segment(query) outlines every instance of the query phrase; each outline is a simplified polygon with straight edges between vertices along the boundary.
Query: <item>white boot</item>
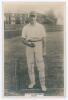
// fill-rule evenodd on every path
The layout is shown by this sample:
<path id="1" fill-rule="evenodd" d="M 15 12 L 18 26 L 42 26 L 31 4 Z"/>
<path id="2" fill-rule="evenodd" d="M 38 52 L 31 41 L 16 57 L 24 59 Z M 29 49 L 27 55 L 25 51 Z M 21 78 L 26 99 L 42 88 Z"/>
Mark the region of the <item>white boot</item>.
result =
<path id="1" fill-rule="evenodd" d="M 28 88 L 34 88 L 32 87 L 36 84 L 34 83 L 32 83 L 30 84 L 29 84 Z"/>
<path id="2" fill-rule="evenodd" d="M 42 90 L 43 91 L 47 91 L 47 90 L 46 86 L 41 86 Z"/>

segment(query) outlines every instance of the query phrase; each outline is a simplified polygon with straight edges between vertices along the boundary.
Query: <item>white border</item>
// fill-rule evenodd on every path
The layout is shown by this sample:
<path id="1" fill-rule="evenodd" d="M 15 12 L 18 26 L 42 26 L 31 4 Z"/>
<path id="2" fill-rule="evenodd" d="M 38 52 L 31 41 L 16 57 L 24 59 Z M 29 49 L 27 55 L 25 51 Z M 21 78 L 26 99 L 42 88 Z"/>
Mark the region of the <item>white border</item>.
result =
<path id="1" fill-rule="evenodd" d="M 1 2 L 3 1 L 0 1 L 0 97 L 2 94 L 2 48 L 3 50 L 2 45 L 2 3 Z"/>
<path id="2" fill-rule="evenodd" d="M 65 2 L 67 0 L 1 0 L 4 1 L 9 1 L 16 2 L 14 1 L 18 2 L 16 1 L 28 2 Z"/>
<path id="3" fill-rule="evenodd" d="M 2 60 L 3 60 L 3 27 L 2 27 L 3 25 L 2 25 L 2 2 L 4 2 L 4 1 L 7 2 L 7 1 L 12 1 L 12 2 L 15 2 L 16 1 L 17 2 L 17 1 L 22 1 L 22 2 L 63 2 L 66 1 L 66 5 L 67 7 L 66 7 L 66 14 L 67 14 L 66 19 L 67 21 L 66 22 L 68 22 L 67 18 L 68 18 L 68 14 L 67 13 L 68 11 L 67 10 L 68 9 L 68 2 L 67 2 L 68 0 L 67 1 L 66 0 L 0 0 L 0 99 L 2 100 L 2 99 L 5 99 L 5 100 L 10 100 L 10 99 L 16 100 L 19 99 L 19 100 L 25 99 L 22 97 L 22 98 L 19 98 L 19 97 L 17 98 L 17 97 L 12 97 L 12 98 L 10 97 L 8 98 L 6 97 L 6 98 L 3 98 L 3 83 L 2 82 L 3 81 L 3 61 Z M 67 86 L 67 91 L 66 91 L 66 94 L 67 96 L 65 98 L 47 98 L 45 97 L 45 98 L 43 98 L 44 99 L 50 100 L 50 99 L 53 100 L 53 99 L 56 99 L 56 100 L 61 100 L 61 99 L 68 99 L 68 86 L 66 85 Z M 68 59 L 67 58 L 68 57 L 68 53 L 66 52 L 66 65 L 68 65 L 67 61 Z M 34 98 L 35 97 L 27 98 L 27 99 L 37 99 L 38 100 L 38 99 L 42 99 L 41 97 L 40 98 Z M 66 34 L 66 43 L 68 43 L 68 34 Z M 68 51 L 68 47 L 67 44 L 66 44 L 66 51 Z M 68 30 L 68 28 L 66 27 L 66 33 L 67 33 Z M 68 68 L 67 68 L 67 72 L 66 73 L 68 73 Z M 66 23 L 66 26 L 68 26 L 67 24 L 68 24 L 68 23 Z M 68 80 L 67 80 L 67 84 L 68 84 Z M 68 74 L 66 76 L 68 76 Z M 67 79 L 67 78 L 66 78 Z"/>

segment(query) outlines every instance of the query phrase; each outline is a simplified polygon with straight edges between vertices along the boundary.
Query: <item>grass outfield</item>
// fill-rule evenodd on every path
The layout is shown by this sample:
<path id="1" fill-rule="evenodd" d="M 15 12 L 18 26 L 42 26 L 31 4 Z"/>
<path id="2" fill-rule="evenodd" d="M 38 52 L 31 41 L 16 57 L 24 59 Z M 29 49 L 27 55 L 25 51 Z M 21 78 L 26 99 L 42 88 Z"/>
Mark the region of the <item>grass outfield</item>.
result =
<path id="1" fill-rule="evenodd" d="M 42 91 L 40 90 L 40 86 L 38 76 L 38 70 L 37 72 L 36 67 L 35 65 L 36 81 L 36 87 L 32 90 L 27 89 L 28 85 L 30 82 L 28 75 L 27 63 L 26 62 L 25 47 L 21 41 L 20 37 L 14 37 L 16 38 L 6 39 L 4 41 L 4 53 L 5 51 L 4 56 L 5 60 L 4 65 L 4 79 L 5 95 L 17 95 L 21 96 L 25 93 L 27 92 L 32 93 L 32 92 L 35 93 L 41 93 Z M 45 95 L 50 96 L 63 96 L 64 94 L 64 68 L 63 64 L 64 58 L 63 60 L 64 53 L 63 55 L 64 49 L 64 45 L 63 41 L 64 41 L 63 33 L 62 31 L 58 32 L 60 31 L 56 32 L 49 32 L 47 33 L 46 44 L 46 49 L 47 55 L 45 59 L 44 57 L 45 64 L 46 80 L 47 91 Z M 14 70 L 15 68 L 16 72 L 15 74 Z M 13 94 L 10 92 L 13 91 Z"/>

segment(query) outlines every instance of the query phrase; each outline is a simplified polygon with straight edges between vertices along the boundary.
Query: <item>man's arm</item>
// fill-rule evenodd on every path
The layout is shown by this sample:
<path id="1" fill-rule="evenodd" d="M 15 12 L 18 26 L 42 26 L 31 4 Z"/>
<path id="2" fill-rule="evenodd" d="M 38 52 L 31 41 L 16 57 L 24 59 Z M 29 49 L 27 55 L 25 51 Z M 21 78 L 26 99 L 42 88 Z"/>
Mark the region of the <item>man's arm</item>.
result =
<path id="1" fill-rule="evenodd" d="M 47 39 L 43 38 L 43 56 L 46 56 L 46 40 Z"/>
<path id="2" fill-rule="evenodd" d="M 26 38 L 22 38 L 22 42 L 26 45 L 28 41 L 27 42 Z"/>

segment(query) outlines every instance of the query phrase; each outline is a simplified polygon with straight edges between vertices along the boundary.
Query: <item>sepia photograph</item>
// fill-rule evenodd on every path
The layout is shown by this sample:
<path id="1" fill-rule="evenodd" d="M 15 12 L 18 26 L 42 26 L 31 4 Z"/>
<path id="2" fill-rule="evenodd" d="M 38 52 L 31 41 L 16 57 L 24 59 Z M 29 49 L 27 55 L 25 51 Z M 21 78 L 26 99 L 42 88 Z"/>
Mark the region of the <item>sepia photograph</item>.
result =
<path id="1" fill-rule="evenodd" d="M 53 2 L 49 3 L 45 2 L 39 3 L 41 2 L 32 2 L 28 3 L 20 2 L 3 2 L 3 15 L 4 35 L 4 71 L 3 69 L 4 75 L 4 84 L 4 96 L 33 96 L 45 96 L 43 97 L 50 96 L 65 96 L 65 52 L 65 8 L 65 2 Z"/>

